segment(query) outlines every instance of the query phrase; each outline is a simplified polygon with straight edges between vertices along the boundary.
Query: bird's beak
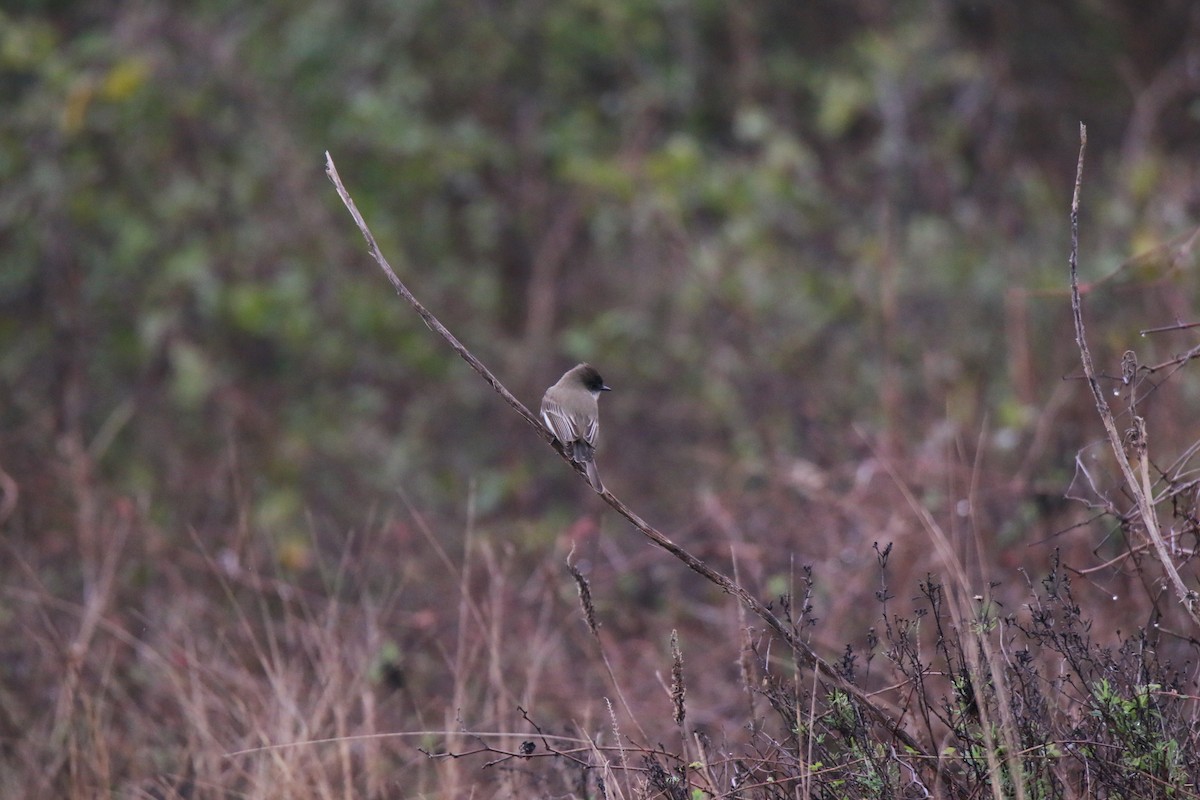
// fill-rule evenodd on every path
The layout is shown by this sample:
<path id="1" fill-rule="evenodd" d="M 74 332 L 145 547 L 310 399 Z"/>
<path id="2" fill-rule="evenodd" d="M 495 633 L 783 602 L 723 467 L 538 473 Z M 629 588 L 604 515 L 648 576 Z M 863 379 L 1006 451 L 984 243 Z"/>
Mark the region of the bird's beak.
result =
<path id="1" fill-rule="evenodd" d="M 602 385 L 601 387 L 601 391 L 612 391 L 611 387 L 610 387 L 606 385 Z"/>

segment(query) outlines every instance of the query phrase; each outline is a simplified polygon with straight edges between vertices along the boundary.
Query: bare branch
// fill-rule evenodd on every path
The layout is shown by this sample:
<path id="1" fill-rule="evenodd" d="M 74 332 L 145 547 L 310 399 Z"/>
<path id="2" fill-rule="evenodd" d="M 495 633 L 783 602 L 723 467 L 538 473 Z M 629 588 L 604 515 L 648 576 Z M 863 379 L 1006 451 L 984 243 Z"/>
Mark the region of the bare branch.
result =
<path id="1" fill-rule="evenodd" d="M 444 338 L 459 355 L 478 373 L 485 379 L 492 388 L 550 443 L 554 444 L 554 437 L 530 411 L 500 383 L 498 379 L 447 329 L 419 302 L 398 277 L 382 253 L 374 237 L 341 180 L 331 156 L 327 150 L 326 154 L 326 172 L 366 241 L 370 252 L 396 290 L 414 309 L 429 328 Z M 560 453 L 566 460 L 570 460 L 560 449 Z"/>
<path id="2" fill-rule="evenodd" d="M 879 706 L 862 690 L 845 679 L 792 631 L 766 606 L 735 581 L 709 566 L 650 525 L 606 489 L 601 495 L 607 503 L 652 542 L 681 561 L 688 567 L 739 600 L 789 646 L 805 666 L 819 670 L 822 679 L 853 698 L 877 723 L 927 766 L 937 763 L 902 726 L 901 721 Z M 326 151 L 326 171 L 367 242 L 371 255 L 381 267 L 396 290 L 417 312 L 429 328 L 443 337 L 460 356 L 477 372 L 547 441 L 582 475 L 582 467 L 569 459 L 550 433 L 499 381 L 493 374 L 418 301 L 396 275 L 382 254 L 373 236 L 340 179 L 331 156 Z M 940 779 L 949 780 L 944 774 Z"/>
<path id="3" fill-rule="evenodd" d="M 1199 628 L 1200 616 L 1197 609 L 1197 594 L 1186 587 L 1173 561 L 1159 526 L 1149 478 L 1148 434 L 1142 417 L 1134 417 L 1134 435 L 1128 456 L 1110 407 L 1097 379 L 1092 357 L 1086 341 L 1078 279 L 1078 219 L 1084 159 L 1087 141 L 1086 126 L 1080 123 L 1080 146 L 1075 184 L 1070 213 L 1071 231 L 1070 270 L 1072 315 L 1084 373 L 1116 460 L 1122 473 L 1126 487 L 1135 500 L 1137 514 L 1179 601 Z"/>

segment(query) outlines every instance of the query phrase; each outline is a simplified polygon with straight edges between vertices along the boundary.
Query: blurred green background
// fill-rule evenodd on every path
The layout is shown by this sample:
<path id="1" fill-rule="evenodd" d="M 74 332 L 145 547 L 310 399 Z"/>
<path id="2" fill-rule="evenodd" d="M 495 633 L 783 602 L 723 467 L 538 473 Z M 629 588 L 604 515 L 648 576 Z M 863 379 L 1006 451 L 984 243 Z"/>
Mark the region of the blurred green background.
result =
<path id="1" fill-rule="evenodd" d="M 674 0 L 400 0 L 346 3 L 319 0 L 259 4 L 10 2 L 0 16 L 0 462 L 22 489 L 12 528 L 31 537 L 70 518 L 62 469 L 65 440 L 89 455 L 89 478 L 166 530 L 223 530 L 247 513 L 257 529 L 284 531 L 319 520 L 333 532 L 364 525 L 364 511 L 394 508 L 396 487 L 428 507 L 459 508 L 470 491 L 480 513 L 511 517 L 578 500 L 576 480 L 390 290 L 322 171 L 327 149 L 389 258 L 416 294 L 531 407 L 566 366 L 587 358 L 618 391 L 605 398 L 604 476 L 613 490 L 674 525 L 690 517 L 697 487 L 752 491 L 810 465 L 830 474 L 863 458 L 866 436 L 905 459 L 949 432 L 973 443 L 982 429 L 997 468 L 1066 483 L 1072 453 L 1088 435 L 1060 405 L 1051 430 L 1031 455 L 1039 418 L 1077 362 L 1065 314 L 1067 215 L 1081 120 L 1089 125 L 1091 146 L 1084 198 L 1084 279 L 1093 280 L 1195 226 L 1199 204 L 1198 14 L 1192 2 L 792 2 L 727 3 Z M 1116 337 L 1191 308 L 1131 321 Z"/>

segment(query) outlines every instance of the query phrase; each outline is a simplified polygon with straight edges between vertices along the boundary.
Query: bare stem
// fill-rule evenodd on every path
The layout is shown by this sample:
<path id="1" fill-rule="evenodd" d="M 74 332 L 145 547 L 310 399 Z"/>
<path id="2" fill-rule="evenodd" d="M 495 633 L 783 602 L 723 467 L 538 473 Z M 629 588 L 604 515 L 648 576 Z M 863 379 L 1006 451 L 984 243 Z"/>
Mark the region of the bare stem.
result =
<path id="1" fill-rule="evenodd" d="M 688 567 L 736 598 L 759 618 L 795 652 L 804 666 L 818 670 L 822 681 L 851 696 L 875 721 L 931 770 L 936 762 L 901 725 L 901 721 L 879 706 L 862 690 L 846 680 L 805 642 L 800 639 L 766 606 L 735 581 L 709 566 L 650 525 L 606 489 L 601 495 L 607 503 L 653 543 L 681 561 Z M 370 252 L 397 291 L 416 311 L 430 329 L 442 336 L 461 357 L 512 407 L 582 475 L 584 471 L 565 454 L 552 435 L 500 382 L 477 358 L 418 301 L 396 275 L 380 251 L 376 241 L 341 181 L 331 156 L 326 151 L 326 171 L 366 241 Z"/>
<path id="2" fill-rule="evenodd" d="M 1158 558 L 1178 598 L 1196 625 L 1200 628 L 1200 617 L 1197 612 L 1197 594 L 1186 587 L 1172 559 L 1158 522 L 1148 471 L 1148 436 L 1144 420 L 1135 416 L 1128 455 L 1110 407 L 1097 379 L 1092 357 L 1086 341 L 1078 279 L 1078 220 L 1084 158 L 1087 141 L 1086 125 L 1080 123 L 1080 145 L 1075 184 L 1070 212 L 1071 232 L 1071 247 L 1069 259 L 1071 288 L 1071 304 L 1076 336 L 1084 374 L 1116 460 L 1120 468 L 1127 489 L 1134 498 L 1138 515 Z M 1135 474 L 1135 466 L 1141 474 Z"/>
<path id="3" fill-rule="evenodd" d="M 492 388 L 550 443 L 554 443 L 553 434 L 515 397 L 499 381 L 466 347 L 419 302 L 398 277 L 381 251 L 374 237 L 341 180 L 331 156 L 326 152 L 326 172 L 366 241 L 370 252 L 396 290 L 414 309 L 430 329 L 442 336 L 467 363 L 488 382 Z M 567 456 L 560 450 L 560 455 Z"/>

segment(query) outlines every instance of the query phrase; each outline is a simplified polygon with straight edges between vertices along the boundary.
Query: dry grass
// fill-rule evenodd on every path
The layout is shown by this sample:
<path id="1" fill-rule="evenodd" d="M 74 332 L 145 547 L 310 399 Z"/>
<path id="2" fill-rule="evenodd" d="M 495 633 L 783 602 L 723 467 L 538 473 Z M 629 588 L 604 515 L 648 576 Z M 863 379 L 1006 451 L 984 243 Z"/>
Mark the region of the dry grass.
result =
<path id="1" fill-rule="evenodd" d="M 847 477 L 816 497 L 785 492 L 775 519 L 805 519 L 802 532 L 783 525 L 749 531 L 739 522 L 764 516 L 762 497 L 747 511 L 732 497 L 705 496 L 691 536 L 758 596 L 769 598 L 789 625 L 894 714 L 940 759 L 935 781 L 865 724 L 858 710 L 746 618 L 728 598 L 638 543 L 624 527 L 562 532 L 549 548 L 542 533 L 478 524 L 469 511 L 458 524 L 409 513 L 348 537 L 313 528 L 302 553 L 271 547 L 266 533 L 234 529 L 168 535 L 140 517 L 132 502 L 84 485 L 75 491 L 74 530 L 63 529 L 59 548 L 31 539 L 9 540 L 4 572 L 3 796 L 80 798 L 112 793 L 124 797 L 681 797 L 966 796 L 1082 797 L 1104 787 L 1133 797 L 1169 785 L 1178 797 L 1195 796 L 1196 768 L 1185 755 L 1200 746 L 1190 642 L 1163 633 L 1183 624 L 1166 603 L 1150 628 L 1139 626 L 1156 595 L 1135 592 L 1115 610 L 1085 581 L 1077 598 L 1048 546 L 1025 551 L 1050 577 L 993 581 L 998 571 L 981 515 L 949 528 L 904 502 L 899 485 L 879 469 L 864 484 Z M 947 471 L 923 481 L 979 492 L 978 470 Z M 1120 769 L 1096 766 L 1121 748 L 1139 756 Z M 1125 578 L 1154 585 L 1148 563 Z M 1081 564 L 1092 557 L 1082 548 L 1061 556 Z M 589 601 L 581 606 L 578 580 L 587 582 Z"/>

